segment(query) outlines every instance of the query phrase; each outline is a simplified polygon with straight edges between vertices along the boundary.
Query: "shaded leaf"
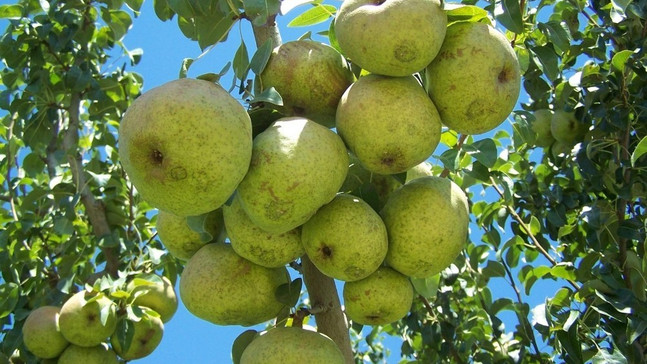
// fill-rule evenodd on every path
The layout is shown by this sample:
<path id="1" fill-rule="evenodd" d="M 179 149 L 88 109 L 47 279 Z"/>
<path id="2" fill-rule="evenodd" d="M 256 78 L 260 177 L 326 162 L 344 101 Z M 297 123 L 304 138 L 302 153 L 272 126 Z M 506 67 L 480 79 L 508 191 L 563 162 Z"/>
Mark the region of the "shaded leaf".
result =
<path id="1" fill-rule="evenodd" d="M 235 339 L 232 345 L 231 354 L 233 364 L 240 364 L 240 359 L 243 353 L 246 348 L 252 341 L 256 337 L 258 332 L 255 330 L 251 329 L 243 332 Z"/>
<path id="2" fill-rule="evenodd" d="M 640 140 L 640 141 L 633 152 L 631 156 L 631 162 L 632 166 L 636 166 L 636 161 L 645 154 L 647 153 L 647 135 Z"/>
<path id="3" fill-rule="evenodd" d="M 273 50 L 273 44 L 271 40 L 272 39 L 268 39 L 258 48 L 252 57 L 249 66 L 252 71 L 259 76 L 262 73 L 270 58 Z"/>

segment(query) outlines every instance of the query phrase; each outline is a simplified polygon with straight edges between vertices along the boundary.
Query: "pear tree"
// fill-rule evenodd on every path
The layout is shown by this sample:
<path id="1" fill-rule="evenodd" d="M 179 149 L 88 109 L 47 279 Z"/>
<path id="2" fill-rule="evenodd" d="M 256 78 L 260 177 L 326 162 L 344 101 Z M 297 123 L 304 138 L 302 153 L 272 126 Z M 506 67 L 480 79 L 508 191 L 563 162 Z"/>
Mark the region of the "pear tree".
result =
<path id="1" fill-rule="evenodd" d="M 0 131 L 0 362 L 114 363 L 142 359 L 155 352 L 181 303 L 197 319 L 241 331 L 223 354 L 234 363 L 302 363 L 305 357 L 327 363 L 442 362 L 592 362 L 641 363 L 647 361 L 647 294 L 646 219 L 647 163 L 646 62 L 647 8 L 638 1 L 410 0 L 155 0 L 150 7 L 141 0 L 100 1 L 17 0 L 2 4 Z M 159 22 L 170 22 L 204 54 L 217 54 L 219 64 L 200 74 L 194 65 L 205 62 L 202 56 L 178 64 L 171 81 L 148 89 L 136 69 L 146 50 L 126 48 L 124 39 L 144 11 L 153 11 Z"/>

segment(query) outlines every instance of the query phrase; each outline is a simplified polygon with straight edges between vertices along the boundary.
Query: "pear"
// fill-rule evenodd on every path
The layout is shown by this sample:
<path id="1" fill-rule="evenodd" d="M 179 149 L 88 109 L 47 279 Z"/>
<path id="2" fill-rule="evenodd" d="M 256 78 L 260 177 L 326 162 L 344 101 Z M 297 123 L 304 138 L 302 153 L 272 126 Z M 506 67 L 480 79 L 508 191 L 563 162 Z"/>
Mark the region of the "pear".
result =
<path id="1" fill-rule="evenodd" d="M 320 208 L 314 216 L 302 226 L 302 242 L 308 256 L 312 262 L 322 273 L 336 279 L 346 281 L 353 281 L 365 278 L 376 270 L 383 263 L 388 247 L 387 233 L 383 222 L 379 215 L 365 202 L 357 197 L 345 194 L 339 194 L 329 203 Z"/>
<path id="2" fill-rule="evenodd" d="M 119 127 L 119 154 L 124 170 L 143 198 L 153 206 L 180 216 L 200 215 L 216 209 L 228 200 L 247 171 L 251 157 L 252 139 L 252 130 L 250 118 L 243 106 L 219 85 L 207 81 L 187 78 L 172 81 L 147 91 L 135 100 L 126 111 Z"/>
<path id="3" fill-rule="evenodd" d="M 42 306 L 32 311 L 28 316 L 23 325 L 22 330 L 23 341 L 28 350 L 37 357 L 44 359 L 54 358 L 58 357 L 69 344 L 60 332 L 58 322 L 60 308 L 55 306 Z"/>
<path id="4" fill-rule="evenodd" d="M 367 325 L 385 325 L 401 319 L 409 312 L 413 301 L 414 292 L 413 287 L 408 278 L 400 273 L 388 267 L 381 267 L 369 276 L 361 280 L 352 282 L 345 282 L 343 289 L 344 307 L 348 318 L 357 323 Z"/>
<path id="5" fill-rule="evenodd" d="M 457 184 L 446 178 L 428 176 L 412 180 L 393 193 L 380 213 L 388 231 L 389 249 L 385 260 L 387 265 L 407 276 L 418 278 L 425 278 L 435 275 L 451 264 L 463 248 L 467 240 L 469 219 L 469 211 L 467 197 Z"/>
<path id="6" fill-rule="evenodd" d="M 551 119 L 550 129 L 555 140 L 571 146 L 582 139 L 588 129 L 586 125 L 577 120 L 574 112 L 559 109 L 554 112 Z"/>
<path id="7" fill-rule="evenodd" d="M 439 0 L 345 0 L 337 13 L 334 25 L 336 38 L 343 53 L 354 63 L 372 73 L 393 76 L 406 76 L 424 69 L 436 56 L 443 42 L 447 24 L 447 19 Z"/>
<path id="8" fill-rule="evenodd" d="M 276 317 L 284 305 L 275 299 L 275 291 L 279 286 L 288 282 L 289 276 L 286 267 L 276 268 L 266 268 L 255 264 L 237 255 L 228 243 L 212 243 L 201 248 L 187 263 L 181 275 L 180 284 L 180 296 L 188 311 L 200 318 L 218 325 L 236 325 L 249 326 L 258 324 Z"/>
<path id="9" fill-rule="evenodd" d="M 404 172 L 430 157 L 440 141 L 441 123 L 437 110 L 419 83 L 413 76 L 394 78 L 370 74 L 359 78 L 343 95 L 337 110 L 337 131 L 349 148 L 369 171 L 379 174 L 394 174 Z"/>
<path id="10" fill-rule="evenodd" d="M 59 325 L 62 335 L 71 343 L 79 346 L 90 347 L 98 345 L 114 333 L 116 326 L 116 305 L 106 296 L 102 293 L 90 292 L 83 290 L 73 295 L 65 302 L 61 308 L 59 316 Z"/>
<path id="11" fill-rule="evenodd" d="M 132 360 L 142 358 L 151 354 L 158 346 L 162 339 L 164 330 L 164 326 L 160 318 L 152 315 L 144 314 L 139 321 L 132 321 L 132 328 L 133 330 L 131 343 L 126 350 L 123 349 L 115 333 L 111 338 L 111 345 L 115 352 L 122 358 L 126 360 Z"/>
<path id="12" fill-rule="evenodd" d="M 406 172 L 406 183 L 417 178 L 429 176 L 434 176 L 433 169 L 433 165 L 427 161 L 424 161 L 419 164 L 413 167 Z"/>
<path id="13" fill-rule="evenodd" d="M 110 349 L 104 344 L 99 344 L 99 345 L 88 347 L 83 347 L 75 345 L 69 345 L 61 355 L 58 360 L 58 364 L 118 364 L 119 362 L 117 355 L 114 350 Z"/>
<path id="14" fill-rule="evenodd" d="M 204 245 L 213 240 L 219 238 L 224 232 L 224 225 L 221 208 L 211 211 L 204 216 L 203 225 L 204 233 L 193 230 L 187 222 L 187 217 L 178 216 L 162 210 L 158 212 L 156 227 L 160 240 L 171 255 L 182 260 L 187 260 Z"/>
<path id="15" fill-rule="evenodd" d="M 496 29 L 484 23 L 466 22 L 455 22 L 448 27 L 445 39 L 438 55 L 426 69 L 426 74 L 428 90 L 444 124 L 459 133 L 466 134 L 481 134 L 496 128 L 505 120 L 514 108 L 520 92 L 520 67 L 515 53 L 506 37 Z"/>
<path id="16" fill-rule="evenodd" d="M 323 205 L 331 201 L 345 180 L 348 168 L 348 156 L 345 145 L 339 136 L 329 129 L 308 119 L 294 117 L 279 119 L 254 139 L 252 162 L 248 173 L 238 187 L 238 197 L 243 208 L 252 222 L 260 228 L 268 232 L 280 234 L 291 230 L 303 224 Z"/>
<path id="17" fill-rule="evenodd" d="M 551 129 L 551 121 L 553 116 L 553 112 L 549 109 L 540 109 L 533 112 L 534 119 L 531 123 L 531 128 L 535 134 L 535 146 L 546 148 L 550 146 L 555 140 L 552 134 Z"/>
<path id="18" fill-rule="evenodd" d="M 333 48 L 328 45 L 309 40 L 299 40 L 284 43 L 274 49 L 260 77 L 263 91 L 273 86 L 283 99 L 283 107 L 279 109 L 286 115 L 293 116 L 302 116 L 328 127 L 334 126 L 337 105 L 342 94 L 354 80 L 354 76 L 343 56 Z"/>
<path id="19" fill-rule="evenodd" d="M 386 201 L 391 192 L 392 192 L 403 184 L 392 175 L 384 175 L 371 172 L 365 168 L 354 154 L 349 153 L 349 167 L 347 176 L 339 192 L 353 194 L 367 201 L 372 201 L 371 206 L 378 211 L 379 211 Z"/>
<path id="20" fill-rule="evenodd" d="M 136 296 L 132 303 L 134 305 L 147 307 L 153 310 L 159 314 L 162 322 L 166 323 L 173 317 L 178 307 L 178 301 L 175 289 L 172 283 L 166 276 L 149 275 L 142 275 L 137 277 L 127 285 L 127 289 L 131 294 Z"/>
<path id="21" fill-rule="evenodd" d="M 276 327 L 269 330 L 254 338 L 244 350 L 240 359 L 240 364 L 301 364 L 306 362 L 309 364 L 344 364 L 345 360 L 343 355 L 335 343 L 328 337 L 320 333 L 296 327 Z"/>
<path id="22" fill-rule="evenodd" d="M 264 231 L 255 225 L 249 218 L 243 209 L 237 196 L 233 200 L 230 206 L 223 206 L 224 219 L 228 236 L 232 247 L 237 254 L 246 259 L 254 263 L 265 267 L 272 268 L 281 267 L 303 255 L 304 249 L 301 243 L 301 228 L 299 227 L 284 233 L 276 234 Z"/>

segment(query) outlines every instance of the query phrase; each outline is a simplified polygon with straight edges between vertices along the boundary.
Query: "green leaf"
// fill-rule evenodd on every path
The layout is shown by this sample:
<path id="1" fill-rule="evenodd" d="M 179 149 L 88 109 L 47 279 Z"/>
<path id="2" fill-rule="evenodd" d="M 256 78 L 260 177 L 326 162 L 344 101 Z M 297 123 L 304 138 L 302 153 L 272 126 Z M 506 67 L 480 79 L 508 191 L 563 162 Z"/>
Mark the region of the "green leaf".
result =
<path id="1" fill-rule="evenodd" d="M 570 48 L 571 44 L 571 37 L 567 27 L 563 22 L 554 21 L 550 21 L 546 23 L 539 23 L 538 28 L 546 33 L 550 41 L 562 52 L 566 52 Z"/>
<path id="2" fill-rule="evenodd" d="M 577 322 L 576 321 L 579 317 L 580 312 L 576 310 L 572 310 L 569 312 L 569 316 L 567 319 L 564 323 L 562 329 L 565 331 L 569 331 L 573 323 Z"/>
<path id="3" fill-rule="evenodd" d="M 445 10 L 447 17 L 448 21 L 448 25 L 455 22 L 461 21 L 478 22 L 482 20 L 487 20 L 488 25 L 490 22 L 488 16 L 488 12 L 482 8 L 478 6 L 472 5 L 463 5 L 445 2 Z"/>
<path id="4" fill-rule="evenodd" d="M 592 364 L 627 364 L 628 362 L 627 358 L 624 356 L 620 350 L 615 350 L 611 353 L 605 348 L 600 348 L 596 355 L 591 358 Z"/>
<path id="5" fill-rule="evenodd" d="M 20 287 L 16 284 L 11 282 L 0 285 L 0 318 L 6 317 L 12 313 L 20 297 Z"/>
<path id="6" fill-rule="evenodd" d="M 206 226 L 210 212 L 200 215 L 194 216 L 190 216 L 186 217 L 186 221 L 190 229 L 200 234 L 200 238 L 202 242 L 208 242 L 214 239 L 214 238 L 207 230 Z"/>
<path id="7" fill-rule="evenodd" d="M 538 46 L 530 49 L 537 57 L 541 63 L 542 69 L 549 80 L 554 81 L 559 77 L 558 59 L 556 53 L 551 47 L 547 46 Z"/>
<path id="8" fill-rule="evenodd" d="M 216 13 L 205 16 L 196 17 L 195 21 L 196 27 L 196 34 L 200 48 L 204 50 L 207 47 L 225 40 L 230 30 L 238 19 L 237 15 L 232 11 L 226 14 Z"/>
<path id="9" fill-rule="evenodd" d="M 426 278 L 409 278 L 416 292 L 422 296 L 428 299 L 435 297 L 437 293 L 440 280 L 440 273 L 433 276 Z"/>
<path id="10" fill-rule="evenodd" d="M 631 163 L 634 167 L 638 159 L 642 156 L 647 153 L 647 136 L 643 137 L 636 147 L 631 156 Z"/>
<path id="11" fill-rule="evenodd" d="M 258 48 L 252 57 L 249 66 L 252 71 L 259 76 L 262 73 L 270 58 L 273 50 L 273 44 L 271 40 L 272 39 L 268 39 Z"/>
<path id="12" fill-rule="evenodd" d="M 292 307 L 296 305 L 300 296 L 302 284 L 302 278 L 297 278 L 291 282 L 283 284 L 278 287 L 275 292 L 275 296 L 278 301 L 283 304 L 289 307 Z"/>
<path id="13" fill-rule="evenodd" d="M 125 0 L 125 2 L 128 6 L 131 9 L 135 12 L 139 12 L 143 3 L 143 0 Z"/>
<path id="14" fill-rule="evenodd" d="M 633 55 L 633 51 L 629 50 L 623 50 L 621 51 L 616 53 L 613 57 L 611 61 L 612 66 L 618 71 L 623 72 L 625 68 L 627 62 L 631 57 Z"/>
<path id="15" fill-rule="evenodd" d="M 497 9 L 496 13 L 496 19 L 504 26 L 509 30 L 515 33 L 520 34 L 524 33 L 523 19 L 519 2 L 519 0 L 501 0 L 501 10 Z"/>
<path id="16" fill-rule="evenodd" d="M 492 168 L 496 162 L 497 158 L 497 150 L 495 142 L 492 139 L 488 138 L 469 144 L 464 144 L 463 149 L 469 154 L 488 168 Z"/>
<path id="17" fill-rule="evenodd" d="M 258 332 L 255 330 L 251 329 L 243 332 L 235 339 L 232 345 L 231 354 L 233 364 L 240 364 L 240 359 L 243 353 L 246 348 L 252 341 L 256 337 Z"/>
<path id="18" fill-rule="evenodd" d="M 19 19 L 23 16 L 22 15 L 24 9 L 22 5 L 18 4 L 15 4 L 11 5 L 0 5 L 0 19 Z"/>
<path id="19" fill-rule="evenodd" d="M 490 278 L 495 277 L 505 277 L 506 273 L 505 268 L 501 262 L 493 260 L 489 260 L 486 266 L 482 271 L 485 276 L 486 277 Z"/>
<path id="20" fill-rule="evenodd" d="M 113 32 L 114 36 L 114 40 L 121 40 L 130 28 L 132 24 L 132 20 L 130 16 L 126 11 L 120 10 L 111 10 L 105 11 L 105 9 L 102 13 L 102 17 L 109 27 Z"/>
<path id="21" fill-rule="evenodd" d="M 274 87 L 270 87 L 254 97 L 255 98 L 249 102 L 252 103 L 264 102 L 279 106 L 283 106 L 283 102 L 282 98 L 278 92 Z"/>
<path id="22" fill-rule="evenodd" d="M 326 4 L 314 4 L 314 6 L 296 17 L 288 23 L 288 27 L 298 27 L 309 26 L 321 23 L 325 21 L 334 16 L 337 10 L 335 6 Z"/>
<path id="23" fill-rule="evenodd" d="M 261 26 L 267 23 L 268 17 L 277 14 L 279 10 L 280 4 L 280 0 L 242 0 L 243 6 L 245 13 L 249 19 L 251 19 L 253 25 L 257 26 Z"/>
<path id="24" fill-rule="evenodd" d="M 243 80 L 246 76 L 248 72 L 249 68 L 249 58 L 247 48 L 244 41 L 243 42 L 242 38 L 240 44 L 234 56 L 233 63 L 232 63 L 235 75 L 238 79 Z"/>
<path id="25" fill-rule="evenodd" d="M 537 235 L 541 232 L 541 224 L 539 220 L 534 216 L 531 216 L 530 222 L 529 226 L 531 234 L 536 236 Z"/>
<path id="26" fill-rule="evenodd" d="M 191 58 L 184 58 L 182 62 L 181 67 L 179 73 L 179 78 L 186 78 L 187 76 L 188 70 L 195 60 Z"/>
<path id="27" fill-rule="evenodd" d="M 117 339 L 123 351 L 125 352 L 129 349 L 134 337 L 134 323 L 130 320 L 125 318 L 118 321 L 117 326 L 115 333 Z"/>
<path id="28" fill-rule="evenodd" d="M 153 0 L 154 8 L 155 13 L 160 20 L 165 21 L 169 20 L 173 18 L 174 12 L 170 6 L 168 0 Z"/>

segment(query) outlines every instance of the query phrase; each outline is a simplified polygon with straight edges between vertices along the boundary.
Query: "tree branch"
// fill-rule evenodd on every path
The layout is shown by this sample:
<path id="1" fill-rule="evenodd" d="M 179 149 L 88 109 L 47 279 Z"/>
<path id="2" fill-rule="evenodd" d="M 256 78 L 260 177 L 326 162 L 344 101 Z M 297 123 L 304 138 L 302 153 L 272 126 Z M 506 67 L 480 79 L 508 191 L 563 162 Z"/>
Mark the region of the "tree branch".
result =
<path id="1" fill-rule="evenodd" d="M 318 331 L 328 336 L 335 342 L 342 352 L 348 364 L 354 363 L 354 355 L 352 351 L 349 332 L 338 295 L 334 280 L 320 272 L 309 259 L 305 254 L 302 258 L 302 266 L 305 284 L 307 288 L 311 306 L 314 307 L 320 307 L 321 309 L 315 316 Z"/>
<path id="2" fill-rule="evenodd" d="M 63 146 L 66 153 L 76 188 L 76 193 L 80 195 L 80 199 L 84 206 L 86 214 L 93 229 L 94 234 L 97 240 L 112 234 L 107 219 L 104 207 L 101 202 L 96 200 L 94 196 L 88 187 L 88 182 L 83 169 L 82 156 L 78 150 L 80 118 L 79 118 L 81 102 L 81 96 L 77 93 L 72 94 L 69 107 L 67 111 L 68 115 L 68 123 L 63 140 Z M 114 277 L 117 276 L 119 260 L 118 253 L 114 248 L 101 248 L 106 260 L 106 264 L 104 272 Z"/>

